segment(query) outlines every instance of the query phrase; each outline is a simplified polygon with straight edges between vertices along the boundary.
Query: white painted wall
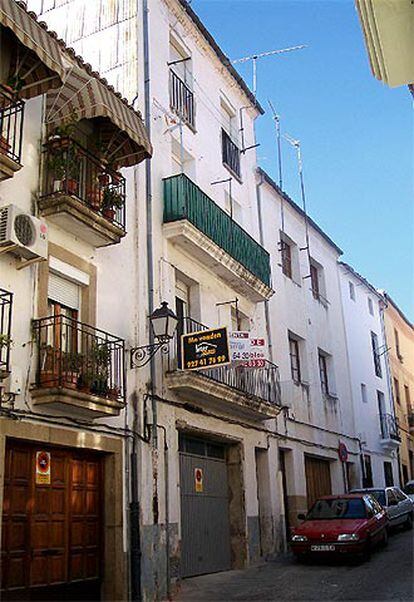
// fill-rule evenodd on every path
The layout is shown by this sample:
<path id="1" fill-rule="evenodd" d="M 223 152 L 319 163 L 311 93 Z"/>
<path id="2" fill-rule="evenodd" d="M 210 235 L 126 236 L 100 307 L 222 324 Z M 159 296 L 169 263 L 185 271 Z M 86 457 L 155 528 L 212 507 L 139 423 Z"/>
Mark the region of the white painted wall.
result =
<path id="1" fill-rule="evenodd" d="M 392 399 L 390 393 L 388 369 L 385 359 L 386 355 L 383 353 L 380 358 L 382 373 L 381 379 L 375 374 L 371 340 L 371 331 L 377 335 L 379 348 L 384 352 L 386 347 L 382 322 L 383 301 L 381 297 L 346 265 L 340 265 L 339 269 L 342 299 L 344 310 L 347 343 L 349 356 L 352 393 L 355 414 L 358 418 L 357 427 L 357 433 L 361 440 L 363 453 L 370 455 L 371 459 L 374 486 L 385 486 L 383 461 L 392 462 L 395 483 L 398 484 L 398 464 L 396 451 L 386 450 L 381 443 L 381 435 L 377 391 L 382 392 L 384 396 L 384 413 L 394 415 Z M 366 388 L 366 402 L 362 400 L 361 386 L 362 382 Z M 351 298 L 349 290 L 350 281 L 354 286 L 355 300 Z M 373 316 L 369 310 L 368 299 L 372 300 Z"/>

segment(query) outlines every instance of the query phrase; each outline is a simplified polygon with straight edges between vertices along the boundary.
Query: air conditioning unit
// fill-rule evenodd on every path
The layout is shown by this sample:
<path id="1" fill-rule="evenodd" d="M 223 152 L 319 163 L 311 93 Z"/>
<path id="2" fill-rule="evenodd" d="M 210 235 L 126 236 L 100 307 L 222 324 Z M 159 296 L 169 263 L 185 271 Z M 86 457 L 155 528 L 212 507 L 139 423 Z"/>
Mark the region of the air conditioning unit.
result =
<path id="1" fill-rule="evenodd" d="M 28 260 L 38 258 L 42 258 L 47 259 L 48 247 L 48 227 L 44 221 L 24 212 L 17 205 L 7 205 L 0 208 L 0 248 L 11 247 L 10 252 Z"/>

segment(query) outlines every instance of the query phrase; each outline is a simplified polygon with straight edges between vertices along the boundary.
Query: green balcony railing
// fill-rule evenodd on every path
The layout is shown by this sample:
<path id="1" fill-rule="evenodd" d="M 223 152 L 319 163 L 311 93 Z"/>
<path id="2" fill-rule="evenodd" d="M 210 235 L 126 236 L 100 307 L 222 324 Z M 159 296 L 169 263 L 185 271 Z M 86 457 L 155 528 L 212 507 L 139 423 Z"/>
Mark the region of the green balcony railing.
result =
<path id="1" fill-rule="evenodd" d="M 193 182 L 185 174 L 180 174 L 164 179 L 164 223 L 186 219 L 269 287 L 270 285 L 270 260 L 269 253 Z"/>

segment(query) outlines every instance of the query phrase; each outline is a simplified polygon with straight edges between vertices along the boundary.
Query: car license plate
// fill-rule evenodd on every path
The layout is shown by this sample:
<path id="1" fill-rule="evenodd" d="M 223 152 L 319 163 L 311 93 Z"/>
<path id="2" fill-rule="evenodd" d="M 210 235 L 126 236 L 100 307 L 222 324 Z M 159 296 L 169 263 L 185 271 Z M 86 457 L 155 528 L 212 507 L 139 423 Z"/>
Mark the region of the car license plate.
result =
<path id="1" fill-rule="evenodd" d="M 335 546 L 333 545 L 312 545 L 311 547 L 311 551 L 320 552 L 330 552 L 335 551 Z"/>

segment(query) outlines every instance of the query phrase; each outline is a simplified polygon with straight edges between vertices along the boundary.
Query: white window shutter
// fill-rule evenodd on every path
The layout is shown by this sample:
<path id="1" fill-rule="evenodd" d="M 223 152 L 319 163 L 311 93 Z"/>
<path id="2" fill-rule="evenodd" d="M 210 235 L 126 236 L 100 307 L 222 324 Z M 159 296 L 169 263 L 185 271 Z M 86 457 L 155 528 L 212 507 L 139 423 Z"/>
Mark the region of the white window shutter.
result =
<path id="1" fill-rule="evenodd" d="M 77 284 L 52 272 L 49 273 L 48 294 L 49 299 L 67 307 L 79 311 L 80 307 L 80 286 Z"/>

